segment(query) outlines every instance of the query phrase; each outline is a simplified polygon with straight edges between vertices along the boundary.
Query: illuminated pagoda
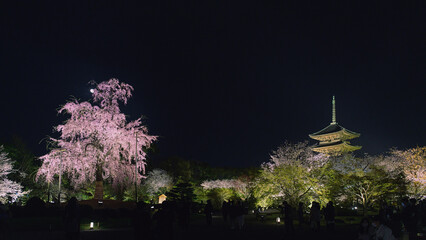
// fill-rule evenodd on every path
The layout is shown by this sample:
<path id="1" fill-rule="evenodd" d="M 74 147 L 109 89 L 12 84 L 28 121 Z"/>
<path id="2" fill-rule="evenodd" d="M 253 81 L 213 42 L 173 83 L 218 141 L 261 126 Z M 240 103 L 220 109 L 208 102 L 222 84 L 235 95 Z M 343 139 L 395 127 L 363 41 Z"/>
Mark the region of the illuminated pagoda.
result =
<path id="1" fill-rule="evenodd" d="M 332 121 L 330 125 L 319 131 L 308 136 L 313 139 L 320 141 L 312 147 L 313 151 L 322 153 L 333 156 L 341 155 L 345 153 L 350 152 L 361 149 L 361 146 L 352 146 L 348 140 L 356 138 L 360 136 L 360 134 L 349 130 L 339 125 L 336 121 L 335 98 L 333 95 L 332 104 Z"/>

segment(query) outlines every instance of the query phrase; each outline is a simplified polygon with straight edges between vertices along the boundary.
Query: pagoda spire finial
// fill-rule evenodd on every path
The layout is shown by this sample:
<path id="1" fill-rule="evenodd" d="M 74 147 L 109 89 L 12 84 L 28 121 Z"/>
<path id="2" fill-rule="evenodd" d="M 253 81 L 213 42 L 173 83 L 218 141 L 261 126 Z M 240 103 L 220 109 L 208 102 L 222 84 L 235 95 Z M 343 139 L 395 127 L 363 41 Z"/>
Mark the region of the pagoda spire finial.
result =
<path id="1" fill-rule="evenodd" d="M 335 97 L 333 94 L 332 105 L 332 123 L 330 124 L 334 124 L 338 123 L 336 121 L 336 116 L 335 101 Z"/>

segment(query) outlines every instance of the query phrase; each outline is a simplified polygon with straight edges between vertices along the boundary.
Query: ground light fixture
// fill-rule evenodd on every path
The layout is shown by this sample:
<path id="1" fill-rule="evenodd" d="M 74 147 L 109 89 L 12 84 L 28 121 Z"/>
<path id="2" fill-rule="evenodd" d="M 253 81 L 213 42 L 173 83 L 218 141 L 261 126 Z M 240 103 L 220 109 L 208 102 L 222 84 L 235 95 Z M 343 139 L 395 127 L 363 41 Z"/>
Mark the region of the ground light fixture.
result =
<path id="1" fill-rule="evenodd" d="M 277 217 L 276 219 L 276 223 L 279 224 L 280 224 L 281 220 L 280 217 Z"/>
<path id="2" fill-rule="evenodd" d="M 94 222 L 90 222 L 90 229 L 93 230 L 94 226 Z"/>

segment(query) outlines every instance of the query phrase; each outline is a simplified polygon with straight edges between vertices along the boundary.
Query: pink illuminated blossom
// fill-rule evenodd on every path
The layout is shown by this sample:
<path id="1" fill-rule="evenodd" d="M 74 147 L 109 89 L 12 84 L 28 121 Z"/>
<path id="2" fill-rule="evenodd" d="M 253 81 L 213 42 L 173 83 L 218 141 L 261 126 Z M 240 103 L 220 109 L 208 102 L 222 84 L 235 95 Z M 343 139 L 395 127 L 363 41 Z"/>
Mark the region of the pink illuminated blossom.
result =
<path id="1" fill-rule="evenodd" d="M 15 171 L 13 168 L 13 161 L 9 158 L 7 154 L 4 150 L 3 146 L 0 146 L 0 202 L 5 203 L 10 200 L 11 202 L 15 202 L 19 197 L 21 197 L 29 192 L 30 191 L 22 191 L 23 187 L 18 183 L 10 180 L 7 177 L 9 174 Z"/>
<path id="2" fill-rule="evenodd" d="M 161 169 L 155 169 L 149 172 L 148 171 L 147 177 L 144 181 L 144 184 L 147 188 L 147 192 L 152 195 L 159 193 L 163 194 L 168 190 L 170 190 L 173 186 L 173 178 L 165 171 Z"/>
<path id="3" fill-rule="evenodd" d="M 86 183 L 95 181 L 97 169 L 101 169 L 103 179 L 108 180 L 115 184 L 128 184 L 135 180 L 140 181 L 144 174 L 146 154 L 143 149 L 149 148 L 150 144 L 156 140 L 155 136 L 148 135 L 148 130 L 142 123 L 141 118 L 128 122 L 125 115 L 120 112 L 119 102 L 126 104 L 128 99 L 132 96 L 133 87 L 125 83 L 120 83 L 116 78 L 97 84 L 92 93 L 93 99 L 98 105 L 87 102 L 79 102 L 75 100 L 67 103 L 59 109 L 58 113 L 65 113 L 70 115 L 69 119 L 54 129 L 60 134 L 59 138 L 50 138 L 50 143 L 54 146 L 49 153 L 40 157 L 43 163 L 37 174 L 37 179 L 41 177 L 48 182 L 52 182 L 54 176 L 64 173 L 69 177 L 73 186 L 78 187 Z M 136 162 L 138 170 L 135 174 L 134 156 L 137 155 Z"/>
<path id="4" fill-rule="evenodd" d="M 398 170 L 403 172 L 410 185 L 410 191 L 413 197 L 424 199 L 426 195 L 426 147 L 417 147 L 409 149 L 403 151 L 394 149 L 391 152 L 392 166 Z"/>
<path id="5" fill-rule="evenodd" d="M 293 144 L 286 141 L 283 145 L 282 145 L 276 150 L 274 150 L 270 156 L 270 161 L 262 165 L 262 168 L 272 170 L 276 167 L 284 165 L 296 165 L 301 166 L 310 171 L 319 168 L 323 166 L 327 163 L 329 159 L 326 155 L 313 152 L 309 146 L 307 141 Z"/>
<path id="6" fill-rule="evenodd" d="M 249 194 L 249 182 L 240 180 L 241 179 L 224 179 L 222 180 L 208 180 L 204 181 L 201 185 L 205 190 L 218 189 L 216 188 L 232 189 L 236 191 L 238 193 L 242 195 L 240 196 L 247 197 Z"/>

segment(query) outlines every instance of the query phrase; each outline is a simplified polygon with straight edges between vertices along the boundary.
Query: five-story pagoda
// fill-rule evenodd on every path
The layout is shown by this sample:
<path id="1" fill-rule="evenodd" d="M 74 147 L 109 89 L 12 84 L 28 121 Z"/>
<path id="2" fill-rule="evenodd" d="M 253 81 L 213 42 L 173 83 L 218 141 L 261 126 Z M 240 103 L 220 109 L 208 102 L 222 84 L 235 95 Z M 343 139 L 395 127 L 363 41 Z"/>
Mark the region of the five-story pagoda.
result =
<path id="1" fill-rule="evenodd" d="M 359 137 L 360 135 L 359 133 L 353 132 L 339 125 L 336 121 L 335 98 L 333 95 L 332 104 L 332 121 L 330 125 L 319 131 L 315 133 L 309 135 L 310 138 L 320 141 L 320 142 L 311 147 L 314 151 L 323 153 L 329 155 L 334 156 L 341 155 L 348 152 L 352 152 L 361 148 L 361 146 L 351 146 L 348 140 Z"/>

